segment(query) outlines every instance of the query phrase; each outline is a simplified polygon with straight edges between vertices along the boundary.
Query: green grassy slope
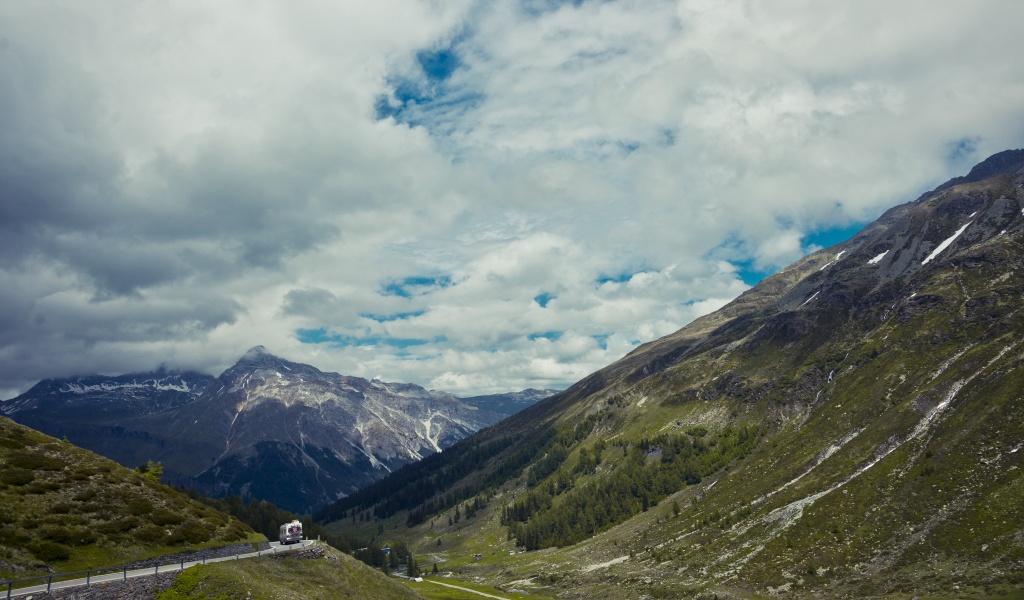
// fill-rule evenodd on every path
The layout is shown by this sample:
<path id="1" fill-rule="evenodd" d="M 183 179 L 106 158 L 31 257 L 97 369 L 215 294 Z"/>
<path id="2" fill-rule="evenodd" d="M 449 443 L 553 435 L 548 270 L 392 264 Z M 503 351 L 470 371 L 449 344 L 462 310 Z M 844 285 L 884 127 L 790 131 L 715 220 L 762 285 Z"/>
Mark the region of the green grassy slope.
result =
<path id="1" fill-rule="evenodd" d="M 0 579 L 18 579 L 45 574 L 52 570 L 65 572 L 118 565 L 155 556 L 189 550 L 266 539 L 235 519 L 144 476 L 99 456 L 0 417 Z"/>
<path id="2" fill-rule="evenodd" d="M 761 597 L 766 595 L 882 597 L 1014 597 L 1024 585 L 1024 297 L 1024 177 L 1012 174 L 946 187 L 918 202 L 896 208 L 848 242 L 810 256 L 763 282 L 727 307 L 637 351 L 559 394 L 324 511 L 334 531 L 403 539 L 424 565 L 437 561 L 443 570 L 499 586 L 573 598 Z M 949 250 L 925 264 L 923 259 L 967 222 L 972 224 Z"/>
<path id="3" fill-rule="evenodd" d="M 402 582 L 370 568 L 345 554 L 324 545 L 324 557 L 309 559 L 270 557 L 251 560 L 223 562 L 189 568 L 177 577 L 171 588 L 157 596 L 157 600 L 213 599 L 222 600 L 258 600 L 262 599 L 293 600 L 397 600 L 422 598 Z"/>

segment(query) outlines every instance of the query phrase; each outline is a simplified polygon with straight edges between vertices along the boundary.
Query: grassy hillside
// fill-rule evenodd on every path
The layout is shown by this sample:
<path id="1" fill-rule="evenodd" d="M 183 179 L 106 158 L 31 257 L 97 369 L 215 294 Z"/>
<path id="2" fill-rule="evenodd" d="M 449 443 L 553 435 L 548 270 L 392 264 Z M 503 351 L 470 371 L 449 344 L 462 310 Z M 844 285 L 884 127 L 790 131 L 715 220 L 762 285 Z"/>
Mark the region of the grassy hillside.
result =
<path id="1" fill-rule="evenodd" d="M 186 496 L 138 472 L 127 469 L 109 460 L 0 417 L 0 578 L 16 579 L 45 574 L 50 571 L 65 572 L 119 564 L 192 549 L 266 539 L 237 520 Z"/>
<path id="2" fill-rule="evenodd" d="M 177 577 L 172 587 L 157 596 L 157 600 L 213 599 L 222 600 L 258 600 L 262 599 L 299 600 L 315 599 L 320 600 L 413 600 L 421 597 L 400 581 L 389 577 L 328 546 L 324 546 L 324 557 L 311 559 L 266 557 L 259 559 L 218 563 L 189 568 Z"/>
<path id="3" fill-rule="evenodd" d="M 558 395 L 324 510 L 334 532 L 403 539 L 425 567 L 434 561 L 459 577 L 566 598 L 621 598 L 758 597 L 783 593 L 800 597 L 1019 597 L 1024 583 L 1024 380 L 1024 177 L 1012 173 L 950 187 L 893 210 L 846 243 L 815 253 L 756 286 L 727 307 L 637 351 Z M 963 235 L 940 256 L 933 252 L 959 230 Z"/>

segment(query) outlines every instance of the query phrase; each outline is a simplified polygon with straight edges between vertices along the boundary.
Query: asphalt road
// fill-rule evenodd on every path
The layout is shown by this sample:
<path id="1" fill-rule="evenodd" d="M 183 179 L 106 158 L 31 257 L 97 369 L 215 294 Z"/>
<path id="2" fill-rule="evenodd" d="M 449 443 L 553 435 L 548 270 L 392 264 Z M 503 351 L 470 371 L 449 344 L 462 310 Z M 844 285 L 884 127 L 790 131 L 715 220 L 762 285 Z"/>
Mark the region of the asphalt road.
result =
<path id="1" fill-rule="evenodd" d="M 54 590 L 83 586 L 112 581 L 120 581 L 132 578 L 150 576 L 159 573 L 177 572 L 195 565 L 258 557 L 293 551 L 317 543 L 313 540 L 303 540 L 302 543 L 283 546 L 278 542 L 270 542 L 271 549 L 263 551 L 253 552 L 198 561 L 191 561 L 171 563 L 154 567 L 124 571 L 116 571 L 79 579 L 56 581 L 35 586 L 15 589 L 9 591 L 5 588 L 0 590 L 0 598 L 13 598 Z"/>

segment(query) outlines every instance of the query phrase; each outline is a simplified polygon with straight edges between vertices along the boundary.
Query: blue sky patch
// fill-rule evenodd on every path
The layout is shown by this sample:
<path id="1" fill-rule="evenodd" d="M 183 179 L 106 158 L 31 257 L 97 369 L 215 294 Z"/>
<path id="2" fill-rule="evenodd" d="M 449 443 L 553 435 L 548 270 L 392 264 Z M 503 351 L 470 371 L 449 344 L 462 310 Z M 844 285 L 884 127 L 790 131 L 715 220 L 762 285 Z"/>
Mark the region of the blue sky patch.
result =
<path id="1" fill-rule="evenodd" d="M 301 343 L 308 344 L 314 344 L 325 343 L 331 341 L 331 337 L 326 328 L 319 328 L 315 329 L 296 329 L 296 337 Z"/>
<path id="2" fill-rule="evenodd" d="M 551 300 L 556 298 L 556 296 L 547 292 L 543 292 L 532 299 L 541 307 L 546 308 L 548 304 Z"/>
<path id="3" fill-rule="evenodd" d="M 416 57 L 422 70 L 429 80 L 436 81 L 442 81 L 448 79 L 460 65 L 460 62 L 452 47 L 435 50 L 424 50 L 417 53 Z"/>
<path id="4" fill-rule="evenodd" d="M 737 273 L 742 281 L 749 286 L 754 286 L 763 279 L 775 273 L 779 270 L 774 268 L 766 269 L 759 269 L 754 266 L 754 259 L 743 261 L 730 261 L 737 269 Z"/>
<path id="5" fill-rule="evenodd" d="M 624 272 L 612 275 L 607 275 L 599 277 L 595 283 L 599 286 L 608 283 L 623 283 L 627 282 L 637 273 L 643 271 L 639 271 L 635 272 Z"/>
<path id="6" fill-rule="evenodd" d="M 337 347 L 382 346 L 401 349 L 433 343 L 440 343 L 448 341 L 445 336 L 438 336 L 432 339 L 410 338 L 395 338 L 378 335 L 370 335 L 362 337 L 330 333 L 326 327 L 312 329 L 296 329 L 296 338 L 303 344 L 328 344 Z"/>
<path id="7" fill-rule="evenodd" d="M 959 164 L 964 161 L 972 158 L 977 150 L 977 145 L 981 138 L 977 136 L 972 137 L 964 137 L 957 140 L 949 145 L 948 161 L 953 164 Z"/>
<path id="8" fill-rule="evenodd" d="M 453 283 L 450 277 L 446 276 L 427 277 L 421 276 L 412 276 L 399 280 L 386 283 L 382 285 L 380 293 L 385 296 L 397 296 L 405 298 L 411 298 L 416 293 L 422 293 L 427 290 L 421 288 L 443 288 L 450 287 Z"/>
<path id="9" fill-rule="evenodd" d="M 423 310 L 418 311 L 402 312 L 387 315 L 366 313 L 360 313 L 361 317 L 373 320 L 379 323 L 382 323 L 408 319 L 420 316 L 427 312 Z"/>
<path id="10" fill-rule="evenodd" d="M 538 17 L 558 9 L 564 5 L 571 5 L 577 7 L 583 4 L 584 0 L 522 0 L 520 3 L 521 10 L 526 14 L 534 17 Z"/>
<path id="11" fill-rule="evenodd" d="M 376 120 L 391 118 L 411 126 L 426 126 L 434 135 L 444 135 L 444 129 L 452 127 L 453 118 L 479 105 L 483 98 L 481 94 L 451 85 L 449 79 L 462 65 L 455 47 L 464 38 L 458 37 L 444 48 L 420 50 L 415 54 L 421 76 L 406 77 L 394 75 L 388 77 L 387 83 L 392 93 L 379 95 L 375 102 Z"/>
<path id="12" fill-rule="evenodd" d="M 562 336 L 564 332 L 560 331 L 549 331 L 545 332 L 541 332 L 533 333 L 527 336 L 529 341 L 534 341 L 538 339 L 545 339 L 550 341 L 554 341 L 558 339 Z"/>
<path id="13" fill-rule="evenodd" d="M 607 350 L 608 344 L 608 340 L 611 334 L 600 334 L 598 335 L 593 335 L 591 336 L 597 343 L 602 350 Z"/>
<path id="14" fill-rule="evenodd" d="M 816 245 L 823 248 L 827 248 L 847 240 L 863 229 L 867 222 L 862 222 L 842 227 L 832 228 L 809 234 L 803 237 L 802 242 L 804 246 Z"/>

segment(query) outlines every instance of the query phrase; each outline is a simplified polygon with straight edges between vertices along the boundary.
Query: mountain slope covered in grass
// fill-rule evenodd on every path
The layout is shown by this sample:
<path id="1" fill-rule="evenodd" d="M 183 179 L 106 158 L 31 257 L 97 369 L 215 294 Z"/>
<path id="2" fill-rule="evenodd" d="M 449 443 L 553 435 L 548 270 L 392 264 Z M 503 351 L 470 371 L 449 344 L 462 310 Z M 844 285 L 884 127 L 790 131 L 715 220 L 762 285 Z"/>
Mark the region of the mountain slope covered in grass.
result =
<path id="1" fill-rule="evenodd" d="M 13 580 L 56 572 L 66 572 L 119 565 L 156 556 L 197 549 L 266 539 L 237 520 L 192 499 L 144 474 L 130 470 L 97 455 L 0 417 L 0 579 Z"/>
<path id="2" fill-rule="evenodd" d="M 722 309 L 638 350 L 567 389 L 320 512 L 336 531 L 395 530 L 417 554 L 430 553 L 452 571 L 500 585 L 576 598 L 681 597 L 739 597 L 784 593 L 800 597 L 998 596 L 1017 592 L 1024 581 L 1024 150 L 1002 152 L 916 201 L 893 208 L 848 241 L 810 255 L 765 280 Z"/>
<path id="3" fill-rule="evenodd" d="M 421 597 L 400 581 L 385 575 L 328 546 L 322 546 L 323 556 L 315 558 L 289 557 L 267 557 L 251 560 L 222 562 L 191 568 L 179 575 L 169 589 L 156 596 L 156 600 L 212 599 L 217 598 L 235 599 L 260 598 L 287 600 L 304 600 L 313 598 L 323 600 L 413 600 Z"/>

